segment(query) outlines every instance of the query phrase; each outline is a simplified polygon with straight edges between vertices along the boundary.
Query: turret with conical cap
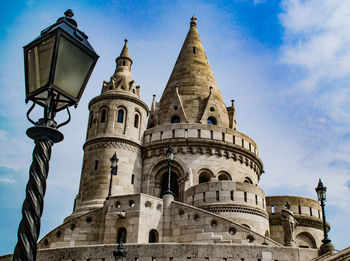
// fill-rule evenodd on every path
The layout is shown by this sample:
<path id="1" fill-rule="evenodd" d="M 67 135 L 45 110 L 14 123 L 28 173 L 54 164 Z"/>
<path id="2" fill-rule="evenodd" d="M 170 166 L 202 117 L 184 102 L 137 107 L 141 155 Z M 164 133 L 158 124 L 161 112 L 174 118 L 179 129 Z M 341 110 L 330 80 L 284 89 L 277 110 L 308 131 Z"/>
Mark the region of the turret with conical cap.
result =
<path id="1" fill-rule="evenodd" d="M 141 149 L 143 133 L 146 127 L 146 120 L 148 112 L 148 106 L 140 99 L 139 86 L 136 86 L 131 74 L 132 59 L 130 57 L 126 39 L 123 48 L 118 58 L 116 58 L 116 68 L 114 73 L 108 82 L 103 83 L 102 91 L 100 95 L 92 99 L 89 104 L 90 118 L 88 126 L 86 143 L 84 145 L 84 160 L 81 177 L 79 193 L 76 198 L 75 209 L 72 216 L 80 215 L 92 209 L 101 207 L 107 195 L 109 186 L 109 172 L 110 166 L 109 158 L 116 152 L 119 158 L 118 165 L 118 174 L 113 180 L 111 187 L 111 192 L 112 196 L 125 194 L 136 193 L 140 191 L 140 186 L 142 166 Z"/>
<path id="2" fill-rule="evenodd" d="M 159 104 L 159 119 L 157 124 L 167 124 L 171 123 L 172 114 L 167 112 L 172 112 L 174 108 L 180 108 L 174 113 L 180 117 L 180 122 L 199 123 L 207 124 L 209 117 L 214 118 L 217 125 L 229 128 L 229 119 L 226 107 L 211 69 L 202 44 L 197 29 L 196 17 L 191 17 L 190 28 L 183 45 L 170 77 Z"/>

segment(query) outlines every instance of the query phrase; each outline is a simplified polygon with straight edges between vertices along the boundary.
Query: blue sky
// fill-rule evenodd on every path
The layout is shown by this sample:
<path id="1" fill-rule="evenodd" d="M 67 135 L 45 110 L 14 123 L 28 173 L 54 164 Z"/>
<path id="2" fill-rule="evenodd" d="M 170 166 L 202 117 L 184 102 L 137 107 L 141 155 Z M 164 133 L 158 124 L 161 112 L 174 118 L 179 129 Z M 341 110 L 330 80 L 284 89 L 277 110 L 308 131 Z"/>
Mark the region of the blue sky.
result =
<path id="1" fill-rule="evenodd" d="M 72 111 L 72 122 L 61 129 L 66 139 L 53 147 L 41 232 L 41 237 L 58 225 L 71 213 L 74 198 L 78 191 L 82 154 L 88 115 L 87 104 L 89 100 L 100 93 L 103 80 L 108 80 L 115 68 L 115 58 L 120 54 L 124 37 L 129 39 L 129 50 L 134 63 L 132 69 L 133 77 L 141 87 L 141 96 L 149 106 L 154 93 L 160 98 L 189 27 L 189 20 L 192 15 L 197 16 L 198 29 L 210 63 L 226 104 L 235 99 L 237 113 L 238 129 L 256 140 L 266 170 L 259 183 L 267 195 L 297 195 L 317 199 L 314 189 L 320 176 L 328 188 L 327 216 L 332 228 L 329 235 L 338 250 L 350 245 L 348 219 L 350 215 L 350 108 L 350 2 L 341 0 L 291 0 L 171 1 L 40 1 L 31 0 L 27 1 L 1 1 L 0 45 L 2 52 L 0 63 L 0 255 L 12 252 L 16 242 L 17 227 L 21 217 L 21 209 L 34 144 L 24 133 L 30 125 L 24 116 L 29 107 L 24 102 L 23 46 L 39 35 L 40 31 L 53 23 L 69 8 L 73 9 L 79 28 L 85 32 L 100 58 L 78 108 Z M 63 120 L 66 115 L 59 115 L 57 120 Z M 40 109 L 33 113 L 40 118 Z"/>

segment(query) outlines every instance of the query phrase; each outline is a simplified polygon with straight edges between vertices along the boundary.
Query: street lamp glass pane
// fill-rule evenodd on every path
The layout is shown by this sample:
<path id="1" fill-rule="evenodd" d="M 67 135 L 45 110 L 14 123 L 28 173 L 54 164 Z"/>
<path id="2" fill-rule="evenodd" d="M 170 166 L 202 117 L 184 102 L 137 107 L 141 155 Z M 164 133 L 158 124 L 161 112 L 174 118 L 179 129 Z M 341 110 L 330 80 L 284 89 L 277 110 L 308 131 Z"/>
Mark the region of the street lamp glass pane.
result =
<path id="1" fill-rule="evenodd" d="M 29 94 L 43 86 L 48 83 L 50 72 L 53 51 L 55 39 L 57 37 L 53 36 L 42 42 L 28 51 L 27 55 L 28 71 L 28 88 Z"/>
<path id="2" fill-rule="evenodd" d="M 54 85 L 73 97 L 77 98 L 85 80 L 94 61 L 92 57 L 68 40 L 64 37 L 61 37 L 59 45 L 56 68 L 55 73 L 54 81 Z"/>

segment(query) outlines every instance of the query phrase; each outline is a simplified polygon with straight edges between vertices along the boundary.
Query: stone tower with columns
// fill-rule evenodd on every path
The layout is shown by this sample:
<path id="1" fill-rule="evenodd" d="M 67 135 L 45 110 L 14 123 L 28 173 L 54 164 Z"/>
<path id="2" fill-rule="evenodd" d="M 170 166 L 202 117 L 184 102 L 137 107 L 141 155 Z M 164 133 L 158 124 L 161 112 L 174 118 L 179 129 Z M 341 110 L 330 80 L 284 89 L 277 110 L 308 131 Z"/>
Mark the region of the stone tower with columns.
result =
<path id="1" fill-rule="evenodd" d="M 104 81 L 103 84 L 101 94 L 90 101 L 89 106 L 89 118 L 86 141 L 84 145 L 84 154 L 82 171 L 79 191 L 75 201 L 74 212 L 69 218 L 77 216 L 102 206 L 108 193 L 110 169 L 110 158 L 113 153 L 117 151 L 118 163 L 118 174 L 114 179 L 112 185 L 112 195 L 134 194 L 140 191 L 142 170 L 141 142 L 146 125 L 148 112 L 148 107 L 140 98 L 140 88 L 133 79 L 131 73 L 131 67 L 133 62 L 130 57 L 126 38 L 125 43 L 120 55 L 116 60 L 116 68 L 114 73 L 108 82 Z"/>
<path id="2" fill-rule="evenodd" d="M 149 116 L 147 106 L 140 98 L 140 89 L 131 77 L 131 61 L 126 41 L 120 56 L 116 60 L 116 69 L 110 81 L 103 83 L 101 94 L 90 101 L 89 108 L 90 113 L 84 152 L 84 159 L 79 190 L 73 213 L 59 226 L 43 237 L 39 243 L 38 260 L 87 260 L 110 261 L 115 260 L 112 254 L 120 240 L 126 243 L 127 261 L 209 261 L 276 260 L 291 261 L 322 260 L 317 258 L 322 237 L 322 219 L 318 202 L 308 198 L 292 196 L 266 196 L 259 183 L 264 171 L 257 146 L 253 139 L 237 130 L 236 113 L 233 99 L 228 107 L 225 104 L 211 69 L 197 30 L 196 17 L 191 18 L 190 27 L 163 94 L 158 102 L 154 95 Z M 110 158 L 116 150 L 118 157 L 118 175 L 113 178 L 112 196 L 107 199 L 110 170 Z M 174 149 L 174 155 L 170 170 L 165 152 L 170 145 Z M 282 219 L 287 207 L 293 219 L 293 229 L 287 231 L 289 219 Z M 171 195 L 168 191 L 169 172 Z"/>

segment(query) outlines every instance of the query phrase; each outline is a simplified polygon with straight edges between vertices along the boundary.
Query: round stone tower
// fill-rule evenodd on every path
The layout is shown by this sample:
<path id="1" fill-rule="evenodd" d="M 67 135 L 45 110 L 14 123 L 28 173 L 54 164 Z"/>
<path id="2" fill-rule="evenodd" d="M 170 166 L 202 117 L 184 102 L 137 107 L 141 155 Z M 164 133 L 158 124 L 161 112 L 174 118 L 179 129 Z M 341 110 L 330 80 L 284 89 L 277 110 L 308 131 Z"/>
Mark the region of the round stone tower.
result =
<path id="1" fill-rule="evenodd" d="M 101 95 L 92 99 L 89 104 L 89 120 L 87 130 L 87 137 L 83 148 L 84 154 L 81 178 L 79 192 L 76 197 L 74 209 L 72 216 L 76 216 L 102 206 L 108 193 L 110 176 L 110 159 L 115 151 L 118 158 L 117 176 L 113 176 L 112 189 L 112 196 L 117 195 L 139 193 L 141 189 L 142 159 L 141 154 L 141 146 L 147 119 L 148 111 L 148 107 L 140 98 L 140 86 L 137 86 L 132 78 L 131 71 L 132 60 L 130 57 L 126 40 L 120 56 L 116 60 L 116 69 L 109 82 L 103 82 Z"/>
<path id="2" fill-rule="evenodd" d="M 269 221 L 266 207 L 264 191 L 257 186 L 263 171 L 263 165 L 258 155 L 257 145 L 250 137 L 236 130 L 236 114 L 233 101 L 227 108 L 224 102 L 211 69 L 197 30 L 196 18 L 192 17 L 189 30 L 169 80 L 158 104 L 154 96 L 147 129 L 144 134 L 143 159 L 143 171 L 142 192 L 159 197 L 164 195 L 168 179 L 167 171 L 168 167 L 165 152 L 169 144 L 174 149 L 175 153 L 172 163 L 171 185 L 175 200 L 189 204 L 223 216 L 263 235 L 269 235 Z"/>

